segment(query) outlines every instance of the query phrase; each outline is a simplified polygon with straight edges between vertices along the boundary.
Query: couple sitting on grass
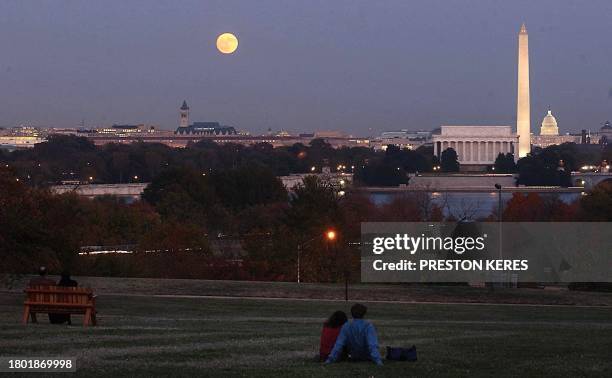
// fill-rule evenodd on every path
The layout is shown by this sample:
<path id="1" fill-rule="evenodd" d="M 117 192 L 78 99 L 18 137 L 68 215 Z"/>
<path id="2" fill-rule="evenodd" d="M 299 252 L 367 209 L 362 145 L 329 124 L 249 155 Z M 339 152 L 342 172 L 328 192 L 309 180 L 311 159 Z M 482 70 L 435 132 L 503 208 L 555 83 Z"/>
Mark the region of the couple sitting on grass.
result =
<path id="1" fill-rule="evenodd" d="M 382 365 L 382 359 L 378 347 L 378 340 L 376 331 L 373 325 L 364 319 L 367 309 L 366 305 L 356 304 L 351 307 L 351 313 L 353 320 L 349 322 L 346 315 L 343 311 L 335 311 L 325 323 L 321 334 L 320 349 L 320 360 L 326 363 L 331 363 L 344 360 L 355 361 L 371 361 L 378 365 Z"/>

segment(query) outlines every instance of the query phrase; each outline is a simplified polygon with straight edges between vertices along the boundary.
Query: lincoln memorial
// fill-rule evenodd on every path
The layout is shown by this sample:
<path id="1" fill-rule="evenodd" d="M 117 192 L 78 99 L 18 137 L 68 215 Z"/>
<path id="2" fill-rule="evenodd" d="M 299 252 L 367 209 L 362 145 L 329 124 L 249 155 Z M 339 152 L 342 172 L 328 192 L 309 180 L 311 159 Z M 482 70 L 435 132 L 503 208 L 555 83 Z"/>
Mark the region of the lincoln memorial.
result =
<path id="1" fill-rule="evenodd" d="M 432 137 L 434 148 L 434 153 L 440 158 L 442 151 L 452 147 L 456 152 L 461 165 L 467 165 L 484 166 L 493 164 L 499 153 L 514 153 L 516 158 L 515 148 L 518 142 L 518 137 L 513 131 L 511 126 L 441 126 L 440 130 L 440 134 L 434 134 Z"/>

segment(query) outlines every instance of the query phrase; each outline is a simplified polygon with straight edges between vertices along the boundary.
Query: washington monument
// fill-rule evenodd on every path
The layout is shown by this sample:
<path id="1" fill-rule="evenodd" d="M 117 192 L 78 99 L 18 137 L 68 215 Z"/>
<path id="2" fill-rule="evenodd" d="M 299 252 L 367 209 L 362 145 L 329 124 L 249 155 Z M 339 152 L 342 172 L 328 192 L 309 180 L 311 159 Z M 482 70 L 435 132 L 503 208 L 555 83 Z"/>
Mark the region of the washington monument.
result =
<path id="1" fill-rule="evenodd" d="M 523 23 L 520 30 L 518 38 L 518 75 L 517 114 L 517 132 L 519 139 L 518 154 L 519 158 L 525 157 L 530 151 L 530 104 L 529 81 L 529 67 L 528 44 L 528 35 L 525 24 Z"/>

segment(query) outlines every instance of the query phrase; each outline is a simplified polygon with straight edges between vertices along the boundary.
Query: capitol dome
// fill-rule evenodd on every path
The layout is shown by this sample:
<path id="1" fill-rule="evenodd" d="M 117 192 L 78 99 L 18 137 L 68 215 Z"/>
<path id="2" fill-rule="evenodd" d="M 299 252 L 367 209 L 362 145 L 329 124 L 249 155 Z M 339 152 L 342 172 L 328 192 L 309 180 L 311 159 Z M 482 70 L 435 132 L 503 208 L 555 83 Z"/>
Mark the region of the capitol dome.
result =
<path id="1" fill-rule="evenodd" d="M 558 126 L 557 127 L 557 122 L 554 116 L 552 115 L 551 110 L 548 110 L 548 113 L 544 118 L 541 125 L 540 135 L 559 135 Z"/>

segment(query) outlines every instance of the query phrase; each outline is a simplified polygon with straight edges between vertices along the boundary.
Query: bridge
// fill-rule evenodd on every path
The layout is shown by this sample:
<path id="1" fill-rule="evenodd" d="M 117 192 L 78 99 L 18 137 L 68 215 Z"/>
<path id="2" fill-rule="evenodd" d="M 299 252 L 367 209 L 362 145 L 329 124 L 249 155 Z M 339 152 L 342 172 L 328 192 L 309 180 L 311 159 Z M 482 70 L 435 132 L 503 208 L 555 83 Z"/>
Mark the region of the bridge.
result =
<path id="1" fill-rule="evenodd" d="M 81 196 L 92 198 L 102 196 L 115 196 L 130 201 L 138 200 L 149 183 L 127 183 L 125 184 L 77 184 L 59 185 L 51 186 L 50 189 L 53 193 L 60 194 L 73 192 Z"/>
<path id="2" fill-rule="evenodd" d="M 433 175 L 418 177 L 411 177 L 411 184 L 402 186 L 390 188 L 360 188 L 361 191 L 370 192 L 407 192 L 416 191 L 433 192 L 442 191 L 473 192 L 492 192 L 495 183 L 501 183 L 503 191 L 536 192 L 573 192 L 587 190 L 591 190 L 598 185 L 604 182 L 612 183 L 612 173 L 575 172 L 571 174 L 573 187 L 569 188 L 549 187 L 519 187 L 515 186 L 513 175 L 452 175 L 437 177 Z M 125 184 L 72 184 L 51 186 L 51 191 L 58 194 L 74 192 L 81 196 L 92 198 L 107 195 L 120 197 L 128 201 L 138 200 L 149 183 L 127 183 Z"/>
<path id="3" fill-rule="evenodd" d="M 541 192 L 547 191 L 554 192 L 581 191 L 590 191 L 598 185 L 604 182 L 612 183 L 612 173 L 608 172 L 572 172 L 571 179 L 572 186 L 569 188 L 553 187 L 517 186 L 516 183 L 517 174 L 428 174 L 410 175 L 410 180 L 408 184 L 391 190 L 392 191 L 485 191 L 491 191 L 495 184 L 501 185 L 504 191 L 521 191 L 528 192 L 532 191 Z M 386 187 L 383 191 L 389 191 Z"/>
<path id="4" fill-rule="evenodd" d="M 612 173 L 606 172 L 575 172 L 571 174 L 572 180 L 572 184 L 576 186 L 582 187 L 587 190 L 591 190 L 598 185 L 605 182 L 612 184 Z"/>

